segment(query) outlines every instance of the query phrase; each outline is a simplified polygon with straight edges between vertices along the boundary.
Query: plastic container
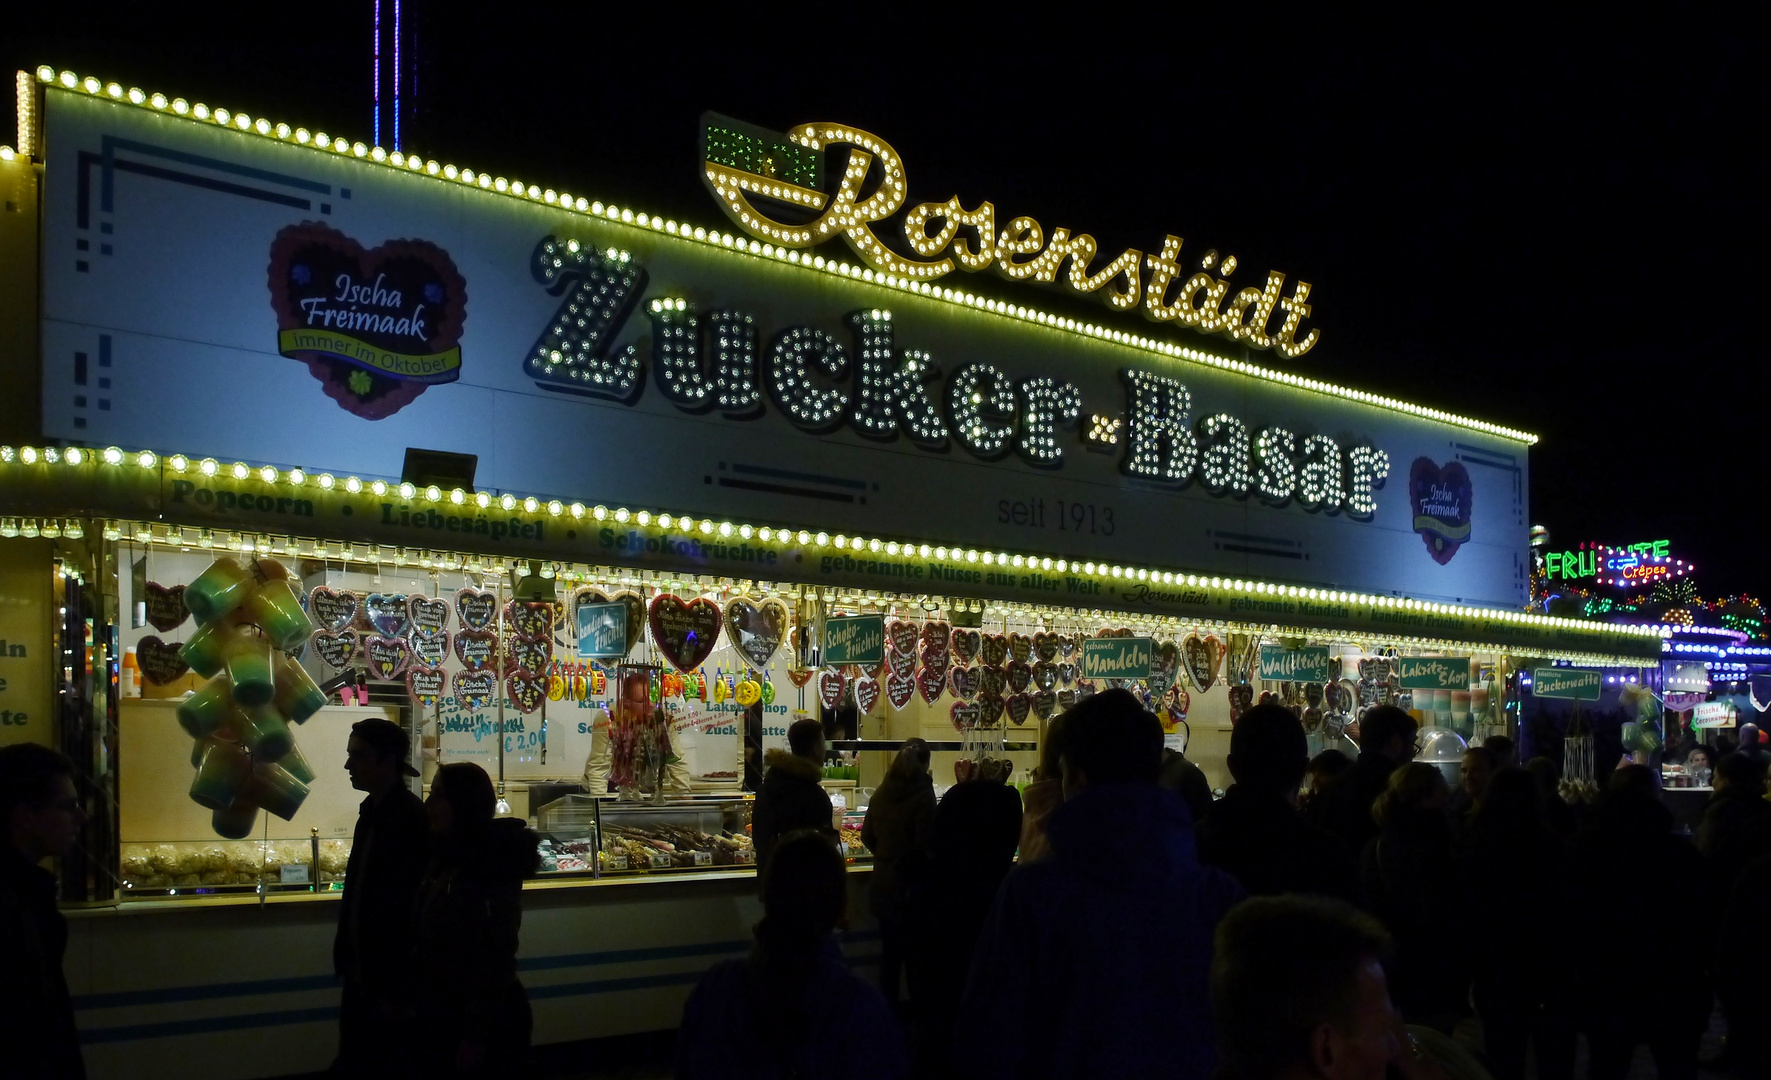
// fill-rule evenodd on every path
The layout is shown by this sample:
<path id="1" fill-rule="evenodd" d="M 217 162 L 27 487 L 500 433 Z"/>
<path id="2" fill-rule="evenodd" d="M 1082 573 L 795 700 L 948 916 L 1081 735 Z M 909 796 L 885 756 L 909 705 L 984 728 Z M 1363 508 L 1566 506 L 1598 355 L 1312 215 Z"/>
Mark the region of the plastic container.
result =
<path id="1" fill-rule="evenodd" d="M 226 615 L 242 604 L 259 583 L 257 577 L 229 556 L 218 559 L 186 587 L 184 595 L 185 604 L 199 624 L 208 624 Z"/>
<path id="2" fill-rule="evenodd" d="M 252 779 L 247 793 L 250 799 L 268 812 L 285 820 L 292 820 L 309 793 L 309 787 L 280 766 L 273 764 L 261 764 L 252 769 Z"/>
<path id="3" fill-rule="evenodd" d="M 304 611 L 290 584 L 285 580 L 271 580 L 263 583 L 247 597 L 244 607 L 245 617 L 260 628 L 275 647 L 284 650 L 294 649 L 313 632 L 314 626 Z"/>
<path id="4" fill-rule="evenodd" d="M 217 834 L 225 838 L 236 840 L 248 838 L 254 830 L 259 807 L 249 801 L 242 800 L 228 807 L 215 809 L 212 814 L 212 827 Z"/>
<path id="5" fill-rule="evenodd" d="M 221 672 L 225 664 L 225 651 L 229 640 L 235 632 L 235 628 L 225 622 L 214 622 L 200 628 L 180 647 L 180 655 L 199 677 L 212 678 Z"/>
<path id="6" fill-rule="evenodd" d="M 274 658 L 275 704 L 288 720 L 298 724 L 305 721 L 326 704 L 326 696 L 299 662 L 280 654 Z"/>
<path id="7" fill-rule="evenodd" d="M 272 705 L 268 704 L 245 710 L 241 722 L 242 740 L 258 762 L 276 762 L 286 756 L 294 747 L 294 738 L 290 726 L 282 714 Z"/>
<path id="8" fill-rule="evenodd" d="M 275 686 L 272 672 L 270 643 L 251 630 L 242 630 L 227 641 L 224 651 L 226 669 L 233 688 L 233 697 L 236 704 L 244 708 L 267 704 L 274 700 Z"/>
<path id="9" fill-rule="evenodd" d="M 251 774 L 251 759 L 245 748 L 237 742 L 212 740 L 203 756 L 189 792 L 192 799 L 201 805 L 218 810 L 231 806 L 242 792 Z"/>
<path id="10" fill-rule="evenodd" d="M 276 763 L 296 779 L 305 784 L 311 785 L 316 778 L 316 774 L 309 762 L 305 758 L 298 746 L 292 745 L 288 753 Z"/>
<path id="11" fill-rule="evenodd" d="M 232 690 L 227 678 L 213 678 L 177 706 L 176 715 L 180 724 L 188 734 L 197 739 L 210 735 L 226 723 L 233 711 Z"/>

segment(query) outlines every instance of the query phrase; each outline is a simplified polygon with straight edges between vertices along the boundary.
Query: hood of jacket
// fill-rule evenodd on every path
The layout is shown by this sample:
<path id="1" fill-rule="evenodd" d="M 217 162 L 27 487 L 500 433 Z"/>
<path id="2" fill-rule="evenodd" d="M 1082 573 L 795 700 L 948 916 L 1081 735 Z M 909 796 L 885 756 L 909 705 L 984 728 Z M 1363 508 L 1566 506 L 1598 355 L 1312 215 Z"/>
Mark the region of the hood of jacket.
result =
<path id="1" fill-rule="evenodd" d="M 822 769 L 818 763 L 780 748 L 772 748 L 765 752 L 764 760 L 767 771 L 764 782 L 768 784 L 777 777 L 818 784 L 822 778 Z"/>
<path id="2" fill-rule="evenodd" d="M 1063 803 L 1047 817 L 1045 833 L 1059 863 L 1097 880 L 1128 887 L 1189 876 L 1199 873 L 1191 816 L 1183 799 L 1176 792 L 1149 784 L 1093 784 Z"/>

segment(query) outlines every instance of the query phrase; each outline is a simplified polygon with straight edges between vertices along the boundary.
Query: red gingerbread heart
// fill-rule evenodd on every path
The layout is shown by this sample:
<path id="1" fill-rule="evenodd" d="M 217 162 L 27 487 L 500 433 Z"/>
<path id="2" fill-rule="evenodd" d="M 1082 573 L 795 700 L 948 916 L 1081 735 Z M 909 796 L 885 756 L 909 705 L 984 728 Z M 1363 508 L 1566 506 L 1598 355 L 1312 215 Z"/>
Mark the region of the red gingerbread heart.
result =
<path id="1" fill-rule="evenodd" d="M 974 666 L 954 666 L 948 674 L 948 687 L 953 696 L 962 699 L 972 699 L 978 691 L 978 669 Z"/>
<path id="2" fill-rule="evenodd" d="M 448 624 L 450 608 L 447 602 L 426 597 L 421 594 L 409 594 L 407 598 L 408 618 L 412 632 L 419 636 L 436 636 L 445 630 Z"/>
<path id="3" fill-rule="evenodd" d="M 1007 638 L 1002 634 L 985 635 L 982 640 L 980 652 L 982 663 L 989 667 L 1003 664 L 1008 656 L 1009 646 Z"/>
<path id="4" fill-rule="evenodd" d="M 320 222 L 308 221 L 281 229 L 271 243 L 268 283 L 279 331 L 278 348 L 283 355 L 302 361 L 339 406 L 367 420 L 380 420 L 401 410 L 431 385 L 458 380 L 462 363 L 459 345 L 465 320 L 466 284 L 447 252 L 425 240 L 395 239 L 373 249 Z"/>
<path id="5" fill-rule="evenodd" d="M 880 698 L 882 688 L 878 679 L 870 676 L 856 679 L 853 685 L 853 690 L 857 708 L 862 715 L 870 714 Z"/>
<path id="6" fill-rule="evenodd" d="M 1017 726 L 1023 725 L 1027 720 L 1031 706 L 1030 696 L 1026 693 L 1015 693 L 1007 698 L 1005 704 L 1008 717 Z"/>
<path id="7" fill-rule="evenodd" d="M 190 669 L 180 652 L 180 643 L 168 643 L 154 635 L 146 635 L 138 641 L 136 648 L 137 662 L 143 678 L 149 684 L 159 686 L 168 685 L 183 677 Z"/>
<path id="8" fill-rule="evenodd" d="M 1032 653 L 1032 638 L 1027 635 L 1018 633 L 1010 633 L 1008 637 L 1009 654 L 1012 659 L 1023 662 L 1029 661 Z"/>
<path id="9" fill-rule="evenodd" d="M 553 606 L 550 602 L 539 601 L 533 602 L 512 600 L 506 604 L 505 619 L 513 634 L 518 637 L 532 639 L 548 636 L 553 624 Z"/>
<path id="10" fill-rule="evenodd" d="M 835 710 L 841 703 L 848 680 L 847 676 L 841 669 L 826 669 L 819 673 L 817 681 L 817 692 L 819 700 L 826 709 Z"/>
<path id="11" fill-rule="evenodd" d="M 1027 690 L 1032 680 L 1034 667 L 1023 659 L 1011 660 L 1007 668 L 1007 682 L 1010 690 L 1017 693 Z"/>
<path id="12" fill-rule="evenodd" d="M 902 710 L 916 693 L 916 679 L 908 673 L 901 674 L 895 672 L 886 679 L 886 698 L 895 710 Z"/>
<path id="13" fill-rule="evenodd" d="M 994 727 L 1001 719 L 1005 706 L 1005 699 L 997 693 L 980 693 L 977 699 L 977 703 L 979 707 L 979 725 L 983 727 Z"/>
<path id="14" fill-rule="evenodd" d="M 957 730 L 964 731 L 973 730 L 980 726 L 982 707 L 976 702 L 956 701 L 950 707 L 950 718 L 953 725 Z"/>
<path id="15" fill-rule="evenodd" d="M 952 653 L 944 649 L 937 650 L 930 646 L 925 646 L 921 654 L 922 666 L 924 671 L 931 671 L 935 673 L 934 677 L 938 680 L 945 678 L 951 662 Z"/>
<path id="16" fill-rule="evenodd" d="M 507 643 L 506 654 L 507 666 L 523 668 L 533 672 L 543 672 L 552 657 L 552 640 L 546 636 L 532 639 L 515 638 Z"/>
<path id="17" fill-rule="evenodd" d="M 917 625 L 906 621 L 893 619 L 887 626 L 887 636 L 892 652 L 914 656 L 918 650 L 917 646 L 919 634 Z"/>
<path id="18" fill-rule="evenodd" d="M 410 649 L 405 639 L 379 636 L 370 636 L 365 645 L 365 654 L 370 675 L 382 681 L 392 681 L 404 671 L 410 659 Z"/>
<path id="19" fill-rule="evenodd" d="M 493 593 L 470 587 L 460 588 L 456 593 L 455 602 L 457 616 L 464 630 L 486 631 L 492 626 L 497 610 L 496 598 Z"/>
<path id="20" fill-rule="evenodd" d="M 788 672 L 789 679 L 797 687 L 803 688 L 814 674 L 814 669 L 804 668 L 791 668 Z"/>
<path id="21" fill-rule="evenodd" d="M 335 670 L 342 671 L 356 658 L 361 648 L 361 637 L 355 629 L 347 629 L 335 631 L 323 629 L 315 632 L 310 640 L 314 652 L 326 663 Z"/>
<path id="22" fill-rule="evenodd" d="M 703 597 L 686 602 L 673 594 L 661 594 L 652 600 L 647 615 L 656 648 L 679 671 L 689 672 L 700 666 L 714 650 L 722 630 L 723 616 L 719 606 L 711 600 Z"/>
<path id="23" fill-rule="evenodd" d="M 170 632 L 182 624 L 190 614 L 184 603 L 185 586 L 181 584 L 169 588 L 156 582 L 147 582 L 144 599 L 147 622 L 160 632 Z"/>
<path id="24" fill-rule="evenodd" d="M 979 694 L 1000 697 L 1005 691 L 1007 684 L 1007 671 L 1001 666 L 981 666 L 978 670 L 977 682 Z"/>
<path id="25" fill-rule="evenodd" d="M 325 586 L 316 586 L 309 594 L 308 614 L 322 629 L 342 630 L 351 626 L 360 612 L 361 600 L 353 591 L 336 591 Z"/>
<path id="26" fill-rule="evenodd" d="M 462 666 L 469 671 L 491 668 L 497 651 L 498 637 L 494 632 L 482 630 L 461 630 L 455 634 L 454 651 Z"/>
<path id="27" fill-rule="evenodd" d="M 957 664 L 969 664 L 978 655 L 981 639 L 980 633 L 977 629 L 961 628 L 952 631 L 950 647 Z"/>
<path id="28" fill-rule="evenodd" d="M 913 673 L 917 665 L 918 658 L 915 652 L 901 653 L 888 649 L 886 659 L 886 666 L 892 674 L 908 677 Z"/>
<path id="29" fill-rule="evenodd" d="M 1032 648 L 1035 655 L 1042 661 L 1053 661 L 1058 654 L 1059 646 L 1059 636 L 1053 632 L 1042 631 L 1033 635 L 1032 642 Z"/>
<path id="30" fill-rule="evenodd" d="M 415 635 L 408 640 L 415 665 L 440 667 L 450 652 L 450 635 L 446 632 L 441 632 L 431 636 Z"/>
<path id="31" fill-rule="evenodd" d="M 937 620 L 925 622 L 922 628 L 921 637 L 923 648 L 925 652 L 932 648 L 943 653 L 947 650 L 952 628 L 948 622 Z"/>
<path id="32" fill-rule="evenodd" d="M 514 705 L 523 713 L 532 713 L 538 709 L 546 695 L 546 678 L 526 668 L 518 667 L 511 670 L 506 677 L 506 689 Z"/>
<path id="33" fill-rule="evenodd" d="M 1031 700 L 1032 711 L 1041 720 L 1049 719 L 1055 711 L 1057 703 L 1057 694 L 1049 689 L 1041 689 L 1033 694 Z"/>
<path id="34" fill-rule="evenodd" d="M 461 708 L 471 710 L 483 709 L 491 704 L 497 683 L 495 674 L 489 670 L 456 672 L 450 681 L 453 694 Z"/>
<path id="35" fill-rule="evenodd" d="M 405 678 L 409 697 L 417 708 L 427 709 L 436 705 L 443 695 L 446 682 L 445 674 L 440 667 L 414 664 L 408 667 Z"/>
<path id="36" fill-rule="evenodd" d="M 940 697 L 946 682 L 945 670 L 926 666 L 919 670 L 916 676 L 917 691 L 927 704 L 932 704 Z"/>

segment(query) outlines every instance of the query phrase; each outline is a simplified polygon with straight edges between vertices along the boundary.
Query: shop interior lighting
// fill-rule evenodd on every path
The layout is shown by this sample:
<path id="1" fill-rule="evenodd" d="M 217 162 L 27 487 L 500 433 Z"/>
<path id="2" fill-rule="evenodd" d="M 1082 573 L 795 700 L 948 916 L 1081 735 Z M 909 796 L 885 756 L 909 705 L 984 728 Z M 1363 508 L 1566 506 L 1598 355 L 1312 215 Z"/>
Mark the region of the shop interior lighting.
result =
<path id="1" fill-rule="evenodd" d="M 885 273 L 720 230 L 714 230 L 524 182 L 367 145 L 232 112 L 130 88 L 42 65 L 36 72 L 37 82 L 151 111 L 227 128 L 240 134 L 288 143 L 406 173 L 413 173 L 588 215 L 608 222 L 819 273 L 864 282 L 1000 317 L 1267 381 L 1474 430 L 1530 445 L 1539 441 L 1534 434 L 1389 397 L 1285 372 L 1022 305 L 1002 301 L 916 279 L 908 274 Z"/>

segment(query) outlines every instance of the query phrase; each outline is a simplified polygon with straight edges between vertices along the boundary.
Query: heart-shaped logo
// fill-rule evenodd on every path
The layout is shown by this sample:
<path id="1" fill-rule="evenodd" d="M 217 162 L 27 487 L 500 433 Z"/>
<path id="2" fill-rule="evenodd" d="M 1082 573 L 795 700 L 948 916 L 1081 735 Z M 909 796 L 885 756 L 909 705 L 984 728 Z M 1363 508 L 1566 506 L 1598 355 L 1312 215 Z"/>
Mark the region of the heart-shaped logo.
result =
<path id="1" fill-rule="evenodd" d="M 491 627 L 497 611 L 496 599 L 493 593 L 468 586 L 458 590 L 455 597 L 456 614 L 464 630 L 484 631 Z"/>
<path id="2" fill-rule="evenodd" d="M 956 663 L 969 664 L 977 657 L 981 643 L 981 634 L 977 629 L 959 628 L 952 631 L 950 647 Z"/>
<path id="3" fill-rule="evenodd" d="M 145 605 L 147 622 L 161 632 L 169 632 L 182 624 L 189 614 L 184 602 L 185 586 L 181 584 L 169 588 L 156 582 L 148 582 L 143 599 Z"/>
<path id="4" fill-rule="evenodd" d="M 895 710 L 902 710 L 909 702 L 916 692 L 916 680 L 910 674 L 894 672 L 886 679 L 885 690 L 887 699 Z"/>
<path id="5" fill-rule="evenodd" d="M 506 689 L 510 698 L 521 713 L 530 713 L 536 711 L 545 697 L 546 678 L 526 668 L 518 667 L 510 670 L 506 677 Z"/>
<path id="6" fill-rule="evenodd" d="M 323 223 L 308 221 L 282 228 L 271 243 L 268 283 L 279 331 L 278 352 L 304 362 L 329 397 L 351 413 L 371 421 L 389 417 L 420 396 L 428 385 L 456 381 L 461 369 L 460 341 L 465 320 L 466 284 L 447 252 L 425 240 L 399 239 L 371 249 Z"/>
<path id="7" fill-rule="evenodd" d="M 878 679 L 871 677 L 862 677 L 854 681 L 854 694 L 857 707 L 862 715 L 870 714 L 880 699 L 882 688 Z"/>
<path id="8" fill-rule="evenodd" d="M 943 652 L 947 651 L 952 630 L 951 625 L 945 621 L 936 620 L 924 623 L 921 632 L 921 639 L 924 652 L 932 648 L 936 651 Z"/>
<path id="9" fill-rule="evenodd" d="M 506 654 L 507 666 L 526 669 L 531 672 L 543 672 L 552 656 L 553 645 L 549 637 L 527 639 L 518 637 L 507 641 Z"/>
<path id="10" fill-rule="evenodd" d="M 918 671 L 915 678 L 918 692 L 927 704 L 933 704 L 940 696 L 946 684 L 946 674 L 944 670 L 939 671 L 926 665 Z"/>
<path id="11" fill-rule="evenodd" d="M 788 674 L 790 681 L 797 687 L 803 688 L 814 673 L 814 669 L 800 668 L 790 668 Z"/>
<path id="12" fill-rule="evenodd" d="M 933 671 L 937 680 L 944 679 L 951 663 L 952 653 L 945 649 L 936 649 L 931 645 L 925 645 L 921 655 L 922 666 L 925 671 Z"/>
<path id="13" fill-rule="evenodd" d="M 1011 661 L 1007 669 L 1007 681 L 1010 690 L 1017 693 L 1027 690 L 1032 681 L 1033 671 L 1033 666 L 1023 660 L 1017 659 Z"/>
<path id="14" fill-rule="evenodd" d="M 361 651 L 361 637 L 355 629 L 334 630 L 320 630 L 315 632 L 310 640 L 315 653 L 329 666 L 335 670 L 341 671 L 348 667 Z"/>
<path id="15" fill-rule="evenodd" d="M 1032 651 L 1042 661 L 1051 661 L 1055 659 L 1059 650 L 1059 636 L 1053 632 L 1045 631 L 1039 631 L 1032 636 Z"/>
<path id="16" fill-rule="evenodd" d="M 455 634 L 454 649 L 457 658 L 463 667 L 469 670 L 483 670 L 491 667 L 497 650 L 498 638 L 496 633 L 483 630 L 461 630 Z"/>
<path id="17" fill-rule="evenodd" d="M 365 599 L 365 612 L 371 626 L 383 637 L 403 637 L 407 632 L 409 625 L 405 594 L 392 594 L 372 593 Z"/>
<path id="18" fill-rule="evenodd" d="M 405 677 L 409 698 L 419 709 L 427 709 L 435 706 L 443 695 L 446 682 L 445 674 L 441 668 L 436 666 L 415 664 L 408 667 Z"/>
<path id="19" fill-rule="evenodd" d="M 1019 661 L 1026 662 L 1030 660 L 1032 653 L 1032 638 L 1028 635 L 1017 633 L 1011 633 L 1008 637 L 1009 654 L 1012 659 Z"/>
<path id="20" fill-rule="evenodd" d="M 789 621 L 789 609 L 781 600 L 771 597 L 758 602 L 741 597 L 728 602 L 724 617 L 728 639 L 750 666 L 758 671 L 765 669 L 785 638 Z"/>
<path id="21" fill-rule="evenodd" d="M 1032 695 L 1031 702 L 1032 711 L 1041 720 L 1049 719 L 1055 711 L 1057 703 L 1057 694 L 1047 688 L 1036 692 Z"/>
<path id="22" fill-rule="evenodd" d="M 1005 693 L 1007 685 L 1007 672 L 1003 666 L 995 666 L 981 665 L 978 670 L 977 682 L 979 694 L 1000 697 Z"/>
<path id="23" fill-rule="evenodd" d="M 590 604 L 621 603 L 625 608 L 625 642 L 630 652 L 642 640 L 646 611 L 645 601 L 639 594 L 630 590 L 622 590 L 610 595 L 597 588 L 587 586 L 576 589 L 572 595 L 575 614 L 577 605 Z"/>
<path id="24" fill-rule="evenodd" d="M 1040 690 L 1053 690 L 1058 682 L 1058 665 L 1049 661 L 1042 661 L 1032 666 L 1032 680 L 1035 687 Z"/>
<path id="25" fill-rule="evenodd" d="M 957 701 L 950 706 L 950 718 L 953 725 L 958 731 L 966 731 L 973 730 L 980 726 L 980 721 L 982 710 L 977 702 Z"/>
<path id="26" fill-rule="evenodd" d="M 356 620 L 362 602 L 356 593 L 349 591 L 336 591 L 325 586 L 316 586 L 309 594 L 308 614 L 322 629 L 339 630 L 347 628 Z"/>
<path id="27" fill-rule="evenodd" d="M 1009 644 L 1006 636 L 1000 634 L 984 635 L 981 642 L 980 655 L 982 663 L 987 666 L 995 666 L 1003 664 L 1007 659 L 1009 651 Z"/>
<path id="28" fill-rule="evenodd" d="M 1251 685 L 1231 686 L 1228 691 L 1230 718 L 1233 726 L 1253 705 L 1253 689 Z"/>
<path id="29" fill-rule="evenodd" d="M 1442 467 L 1426 456 L 1413 461 L 1410 471 L 1409 489 L 1413 519 L 1413 530 L 1420 534 L 1431 557 L 1440 565 L 1446 565 L 1471 535 L 1472 485 L 1468 471 L 1461 462 L 1453 461 Z"/>
<path id="30" fill-rule="evenodd" d="M 436 667 L 440 666 L 449 655 L 451 639 L 447 631 L 430 636 L 416 635 L 408 639 L 414 663 L 418 665 Z"/>
<path id="31" fill-rule="evenodd" d="M 166 643 L 156 635 L 146 635 L 138 641 L 136 648 L 137 662 L 143 678 L 147 683 L 158 686 L 168 685 L 183 677 L 190 669 L 180 653 L 180 643 Z"/>
<path id="32" fill-rule="evenodd" d="M 1000 694 L 980 693 L 977 699 L 979 710 L 978 724 L 982 727 L 994 727 L 1000 722 L 1005 708 L 1006 701 Z"/>
<path id="33" fill-rule="evenodd" d="M 1170 639 L 1155 643 L 1152 649 L 1151 660 L 1151 672 L 1148 682 L 1150 692 L 1159 696 L 1166 693 L 1174 684 L 1179 674 L 1180 665 L 1182 660 L 1180 647 Z"/>
<path id="34" fill-rule="evenodd" d="M 471 711 L 488 707 L 492 702 L 497 683 L 495 674 L 488 670 L 456 672 L 451 679 L 452 691 L 460 706 Z"/>
<path id="35" fill-rule="evenodd" d="M 533 639 L 548 635 L 553 625 L 553 604 L 543 601 L 520 601 L 512 600 L 506 604 L 505 619 L 514 634 L 519 637 Z"/>
<path id="36" fill-rule="evenodd" d="M 680 671 L 688 672 L 700 666 L 714 650 L 721 632 L 723 616 L 717 604 L 705 597 L 686 602 L 671 594 L 659 594 L 650 604 L 648 618 L 655 644 L 659 652 Z"/>
<path id="37" fill-rule="evenodd" d="M 919 631 L 916 624 L 902 620 L 893 619 L 887 626 L 887 638 L 892 652 L 914 656 L 918 650 Z"/>
<path id="38" fill-rule="evenodd" d="M 962 699 L 972 699 L 978 691 L 978 670 L 974 665 L 954 666 L 948 674 L 948 687 L 953 696 Z"/>
<path id="39" fill-rule="evenodd" d="M 447 602 L 426 597 L 421 594 L 410 594 L 407 599 L 407 607 L 408 617 L 413 634 L 423 636 L 434 636 L 442 633 L 448 625 L 450 608 Z"/>
<path id="40" fill-rule="evenodd" d="M 914 652 L 906 653 L 900 653 L 893 650 L 887 650 L 886 665 L 891 674 L 907 677 L 913 673 L 917 665 L 918 657 Z"/>
<path id="41" fill-rule="evenodd" d="M 380 636 L 371 636 L 365 644 L 364 650 L 370 674 L 381 681 L 393 681 L 406 667 L 410 658 L 410 650 L 406 639 Z"/>
<path id="42" fill-rule="evenodd" d="M 819 673 L 817 680 L 817 695 L 824 708 L 834 710 L 840 705 L 848 682 L 846 674 L 841 669 L 825 669 Z"/>
<path id="43" fill-rule="evenodd" d="M 1201 639 L 1197 634 L 1190 634 L 1182 643 L 1181 647 L 1186 668 L 1195 685 L 1202 693 L 1208 691 L 1217 679 L 1219 663 L 1222 657 L 1222 643 L 1214 634 Z"/>

